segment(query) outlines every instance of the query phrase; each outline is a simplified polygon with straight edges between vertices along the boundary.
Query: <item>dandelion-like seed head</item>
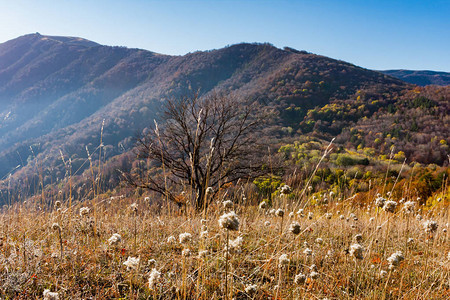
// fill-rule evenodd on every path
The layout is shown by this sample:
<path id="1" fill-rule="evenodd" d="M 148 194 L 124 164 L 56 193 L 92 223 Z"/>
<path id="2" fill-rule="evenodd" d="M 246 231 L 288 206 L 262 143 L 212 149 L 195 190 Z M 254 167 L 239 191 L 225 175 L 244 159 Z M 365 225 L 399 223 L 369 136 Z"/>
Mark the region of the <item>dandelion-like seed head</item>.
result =
<path id="1" fill-rule="evenodd" d="M 306 280 L 306 275 L 305 275 L 301 273 L 300 273 L 296 275 L 295 274 L 294 283 L 297 285 L 304 284 Z"/>
<path id="2" fill-rule="evenodd" d="M 218 221 L 219 222 L 219 226 L 223 229 L 229 230 L 236 231 L 239 229 L 239 221 L 238 217 L 234 211 L 232 211 L 227 213 L 226 213 L 221 216 Z"/>
<path id="3" fill-rule="evenodd" d="M 167 239 L 167 243 L 172 244 L 173 244 L 177 241 L 176 240 L 175 236 L 169 236 Z"/>
<path id="4" fill-rule="evenodd" d="M 404 257 L 401 251 L 397 251 L 391 255 L 387 260 L 389 262 L 391 270 L 394 267 L 398 266 L 401 261 L 404 260 Z"/>
<path id="5" fill-rule="evenodd" d="M 393 213 L 394 212 L 397 205 L 397 202 L 391 200 L 387 200 L 389 201 L 386 201 L 383 207 L 383 210 L 387 212 Z"/>
<path id="6" fill-rule="evenodd" d="M 309 276 L 311 279 L 317 279 L 319 277 L 319 273 L 318 272 L 312 271 Z"/>
<path id="7" fill-rule="evenodd" d="M 299 223 L 295 221 L 291 223 L 289 227 L 289 231 L 294 234 L 297 235 L 301 232 L 301 227 Z"/>
<path id="8" fill-rule="evenodd" d="M 318 244 L 323 244 L 323 239 L 319 237 L 317 238 L 316 238 L 315 242 Z"/>
<path id="9" fill-rule="evenodd" d="M 264 225 L 267 227 L 271 225 L 270 221 L 265 221 Z"/>
<path id="10" fill-rule="evenodd" d="M 331 219 L 332 217 L 332 213 L 326 213 L 325 215 L 326 219 Z"/>
<path id="11" fill-rule="evenodd" d="M 233 207 L 233 202 L 231 200 L 227 200 L 222 203 L 224 208 L 227 209 L 232 209 Z"/>
<path id="12" fill-rule="evenodd" d="M 355 257 L 355 258 L 360 260 L 363 259 L 363 248 L 360 244 L 356 243 L 350 246 L 349 254 Z"/>
<path id="13" fill-rule="evenodd" d="M 291 187 L 285 184 L 286 185 L 281 186 L 280 189 L 280 193 L 283 195 L 287 195 L 291 193 L 292 191 Z"/>
<path id="14" fill-rule="evenodd" d="M 190 240 L 191 242 L 192 236 L 190 233 L 186 232 L 185 233 L 181 233 L 179 236 L 179 241 L 181 244 L 185 244 L 189 242 Z"/>
<path id="15" fill-rule="evenodd" d="M 206 194 L 206 196 L 208 196 L 212 194 L 213 192 L 213 188 L 212 187 L 208 187 L 205 192 Z"/>
<path id="16" fill-rule="evenodd" d="M 247 285 L 245 289 L 245 291 L 248 295 L 252 295 L 255 294 L 258 288 L 259 287 L 255 284 L 253 285 Z"/>
<path id="17" fill-rule="evenodd" d="M 138 268 L 140 259 L 138 256 L 138 258 L 134 257 L 128 257 L 126 261 L 123 263 L 127 268 L 127 270 L 136 270 Z"/>
<path id="18" fill-rule="evenodd" d="M 49 289 L 45 289 L 43 293 L 44 300 L 59 300 L 59 293 L 55 292 L 51 292 Z"/>
<path id="19" fill-rule="evenodd" d="M 362 236 L 361 234 L 358 234 L 354 236 L 354 240 L 358 243 L 362 242 L 363 237 Z"/>
<path id="20" fill-rule="evenodd" d="M 82 207 L 82 209 L 81 207 L 79 213 L 81 217 L 86 216 L 90 213 L 90 208 L 86 207 Z"/>
<path id="21" fill-rule="evenodd" d="M 303 252 L 304 254 L 309 256 L 312 255 L 313 251 L 309 248 L 306 248 Z"/>
<path id="22" fill-rule="evenodd" d="M 281 268 L 289 265 L 290 264 L 290 260 L 287 255 L 288 254 L 282 254 L 279 258 L 279 267 Z"/>
<path id="23" fill-rule="evenodd" d="M 57 223 L 53 223 L 51 227 L 53 230 L 60 230 L 61 228 L 59 224 Z"/>
<path id="24" fill-rule="evenodd" d="M 136 203 L 132 203 L 129 208 L 130 208 L 131 211 L 136 212 L 138 211 L 138 204 Z"/>
<path id="25" fill-rule="evenodd" d="M 153 268 L 149 276 L 148 284 L 150 289 L 154 290 L 156 288 L 157 284 L 160 279 L 161 275 L 161 272 L 158 271 L 154 268 Z"/>
<path id="26" fill-rule="evenodd" d="M 283 209 L 278 209 L 275 211 L 275 215 L 279 217 L 283 217 L 285 212 L 284 211 Z"/>
<path id="27" fill-rule="evenodd" d="M 384 205 L 386 201 L 386 199 L 380 196 L 382 195 L 378 194 L 378 196 L 375 200 L 375 205 L 378 207 L 382 208 Z"/>
<path id="28" fill-rule="evenodd" d="M 61 201 L 57 200 L 59 201 L 56 201 L 54 205 L 56 209 L 60 208 L 61 206 Z"/>
<path id="29" fill-rule="evenodd" d="M 121 240 L 121 235 L 117 233 L 114 233 L 108 240 L 109 245 L 117 245 Z"/>
<path id="30" fill-rule="evenodd" d="M 437 231 L 438 225 L 436 221 L 430 220 L 428 220 L 423 223 L 423 226 L 425 230 L 425 232 L 429 233 L 433 233 Z"/>
<path id="31" fill-rule="evenodd" d="M 416 202 L 412 201 L 406 201 L 408 202 L 404 202 L 402 210 L 404 211 L 402 212 L 409 214 L 414 213 Z"/>

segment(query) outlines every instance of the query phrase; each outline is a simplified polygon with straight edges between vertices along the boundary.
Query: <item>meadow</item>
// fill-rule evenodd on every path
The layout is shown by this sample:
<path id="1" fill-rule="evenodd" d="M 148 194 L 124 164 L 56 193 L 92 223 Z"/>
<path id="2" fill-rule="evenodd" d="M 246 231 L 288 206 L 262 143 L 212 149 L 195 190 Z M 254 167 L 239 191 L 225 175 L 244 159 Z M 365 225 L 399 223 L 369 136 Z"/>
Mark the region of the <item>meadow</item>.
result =
<path id="1" fill-rule="evenodd" d="M 0 254 L 1 292 L 3 299 L 448 299 L 450 295 L 449 199 L 437 199 L 432 206 L 419 205 L 418 199 L 390 199 L 389 194 L 379 196 L 376 189 L 370 191 L 365 202 L 355 201 L 353 197 L 344 198 L 329 192 L 318 198 L 309 189 L 295 190 L 283 185 L 271 201 L 259 202 L 257 194 L 242 187 L 242 192 L 232 198 L 225 192 L 218 192 L 208 210 L 200 212 L 189 206 L 182 209 L 156 201 L 150 197 L 121 196 L 101 197 L 74 203 L 56 201 L 50 209 L 43 209 L 38 201 L 27 201 L 3 207 L 0 218 L 1 230 Z"/>

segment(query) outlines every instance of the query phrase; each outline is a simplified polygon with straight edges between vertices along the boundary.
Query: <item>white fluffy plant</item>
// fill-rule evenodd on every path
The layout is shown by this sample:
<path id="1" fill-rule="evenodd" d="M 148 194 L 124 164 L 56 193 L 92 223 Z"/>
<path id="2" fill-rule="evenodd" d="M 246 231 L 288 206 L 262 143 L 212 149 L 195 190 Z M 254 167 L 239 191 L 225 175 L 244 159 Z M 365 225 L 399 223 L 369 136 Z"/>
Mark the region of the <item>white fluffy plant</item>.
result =
<path id="1" fill-rule="evenodd" d="M 226 213 L 221 216 L 220 217 L 218 221 L 219 225 L 220 228 L 226 231 L 226 248 L 225 255 L 226 253 L 225 272 L 225 298 L 228 298 L 228 271 L 229 249 L 229 231 L 238 231 L 239 229 L 239 219 L 237 215 L 234 211 L 233 211 Z"/>

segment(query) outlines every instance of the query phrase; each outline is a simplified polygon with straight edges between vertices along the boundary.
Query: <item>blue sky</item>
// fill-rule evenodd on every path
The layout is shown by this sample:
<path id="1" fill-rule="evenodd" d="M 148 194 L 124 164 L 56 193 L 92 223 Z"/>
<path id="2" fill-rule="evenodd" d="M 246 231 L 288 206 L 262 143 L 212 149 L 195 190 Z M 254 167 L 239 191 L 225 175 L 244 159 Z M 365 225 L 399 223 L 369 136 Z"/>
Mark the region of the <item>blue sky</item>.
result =
<path id="1" fill-rule="evenodd" d="M 278 47 L 286 46 L 344 60 L 366 68 L 375 69 L 424 69 L 450 72 L 450 1 L 428 0 L 391 1 L 379 0 L 300 0 L 296 1 L 280 0 L 217 0 L 176 1 L 166 0 L 153 1 L 137 0 L 118 1 L 112 0 L 79 0 L 75 1 L 63 0 L 16 0 L 12 1 L 0 0 L 0 43 L 28 33 L 38 32 L 48 35 L 80 36 L 104 44 L 146 49 L 160 53 L 179 55 L 198 50 L 209 50 L 241 42 L 269 42 Z"/>

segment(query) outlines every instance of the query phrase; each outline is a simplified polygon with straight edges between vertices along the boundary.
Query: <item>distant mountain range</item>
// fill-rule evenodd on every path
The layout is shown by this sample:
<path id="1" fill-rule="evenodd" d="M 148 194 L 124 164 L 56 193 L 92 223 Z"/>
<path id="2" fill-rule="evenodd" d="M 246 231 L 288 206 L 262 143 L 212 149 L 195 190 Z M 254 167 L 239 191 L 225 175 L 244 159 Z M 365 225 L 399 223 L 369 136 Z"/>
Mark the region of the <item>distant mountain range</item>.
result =
<path id="1" fill-rule="evenodd" d="M 392 76 L 407 82 L 421 86 L 432 85 L 439 85 L 443 86 L 450 85 L 450 73 L 445 72 L 425 71 L 427 70 L 422 71 L 406 70 L 386 70 L 381 72 L 387 75 Z"/>
<path id="2" fill-rule="evenodd" d="M 45 180 L 54 182 L 63 178 L 66 170 L 61 158 L 61 153 L 72 161 L 73 168 L 83 170 L 82 163 L 87 158 L 86 147 L 91 152 L 100 144 L 100 131 L 104 120 L 103 139 L 107 160 L 128 151 L 133 147 L 133 136 L 153 124 L 164 105 L 165 98 L 181 96 L 199 90 L 203 95 L 213 91 L 232 93 L 246 99 L 251 99 L 271 108 L 278 112 L 273 128 L 277 138 L 291 138 L 303 134 L 312 134 L 326 139 L 340 135 L 342 143 L 349 142 L 345 134 L 363 118 L 370 121 L 373 116 L 386 110 L 390 104 L 393 110 L 397 101 L 408 91 L 414 89 L 413 85 L 389 75 L 355 66 L 349 63 L 289 48 L 280 49 L 268 44 L 239 44 L 216 50 L 195 52 L 180 56 L 170 56 L 139 49 L 105 46 L 81 38 L 46 36 L 38 34 L 30 34 L 0 44 L 0 179 L 14 173 L 13 177 L 22 180 L 39 166 L 48 169 Z M 432 102 L 440 107 L 445 102 Z M 344 108 L 339 112 L 335 110 L 340 107 Z M 364 136 L 371 137 L 368 132 Z"/>

